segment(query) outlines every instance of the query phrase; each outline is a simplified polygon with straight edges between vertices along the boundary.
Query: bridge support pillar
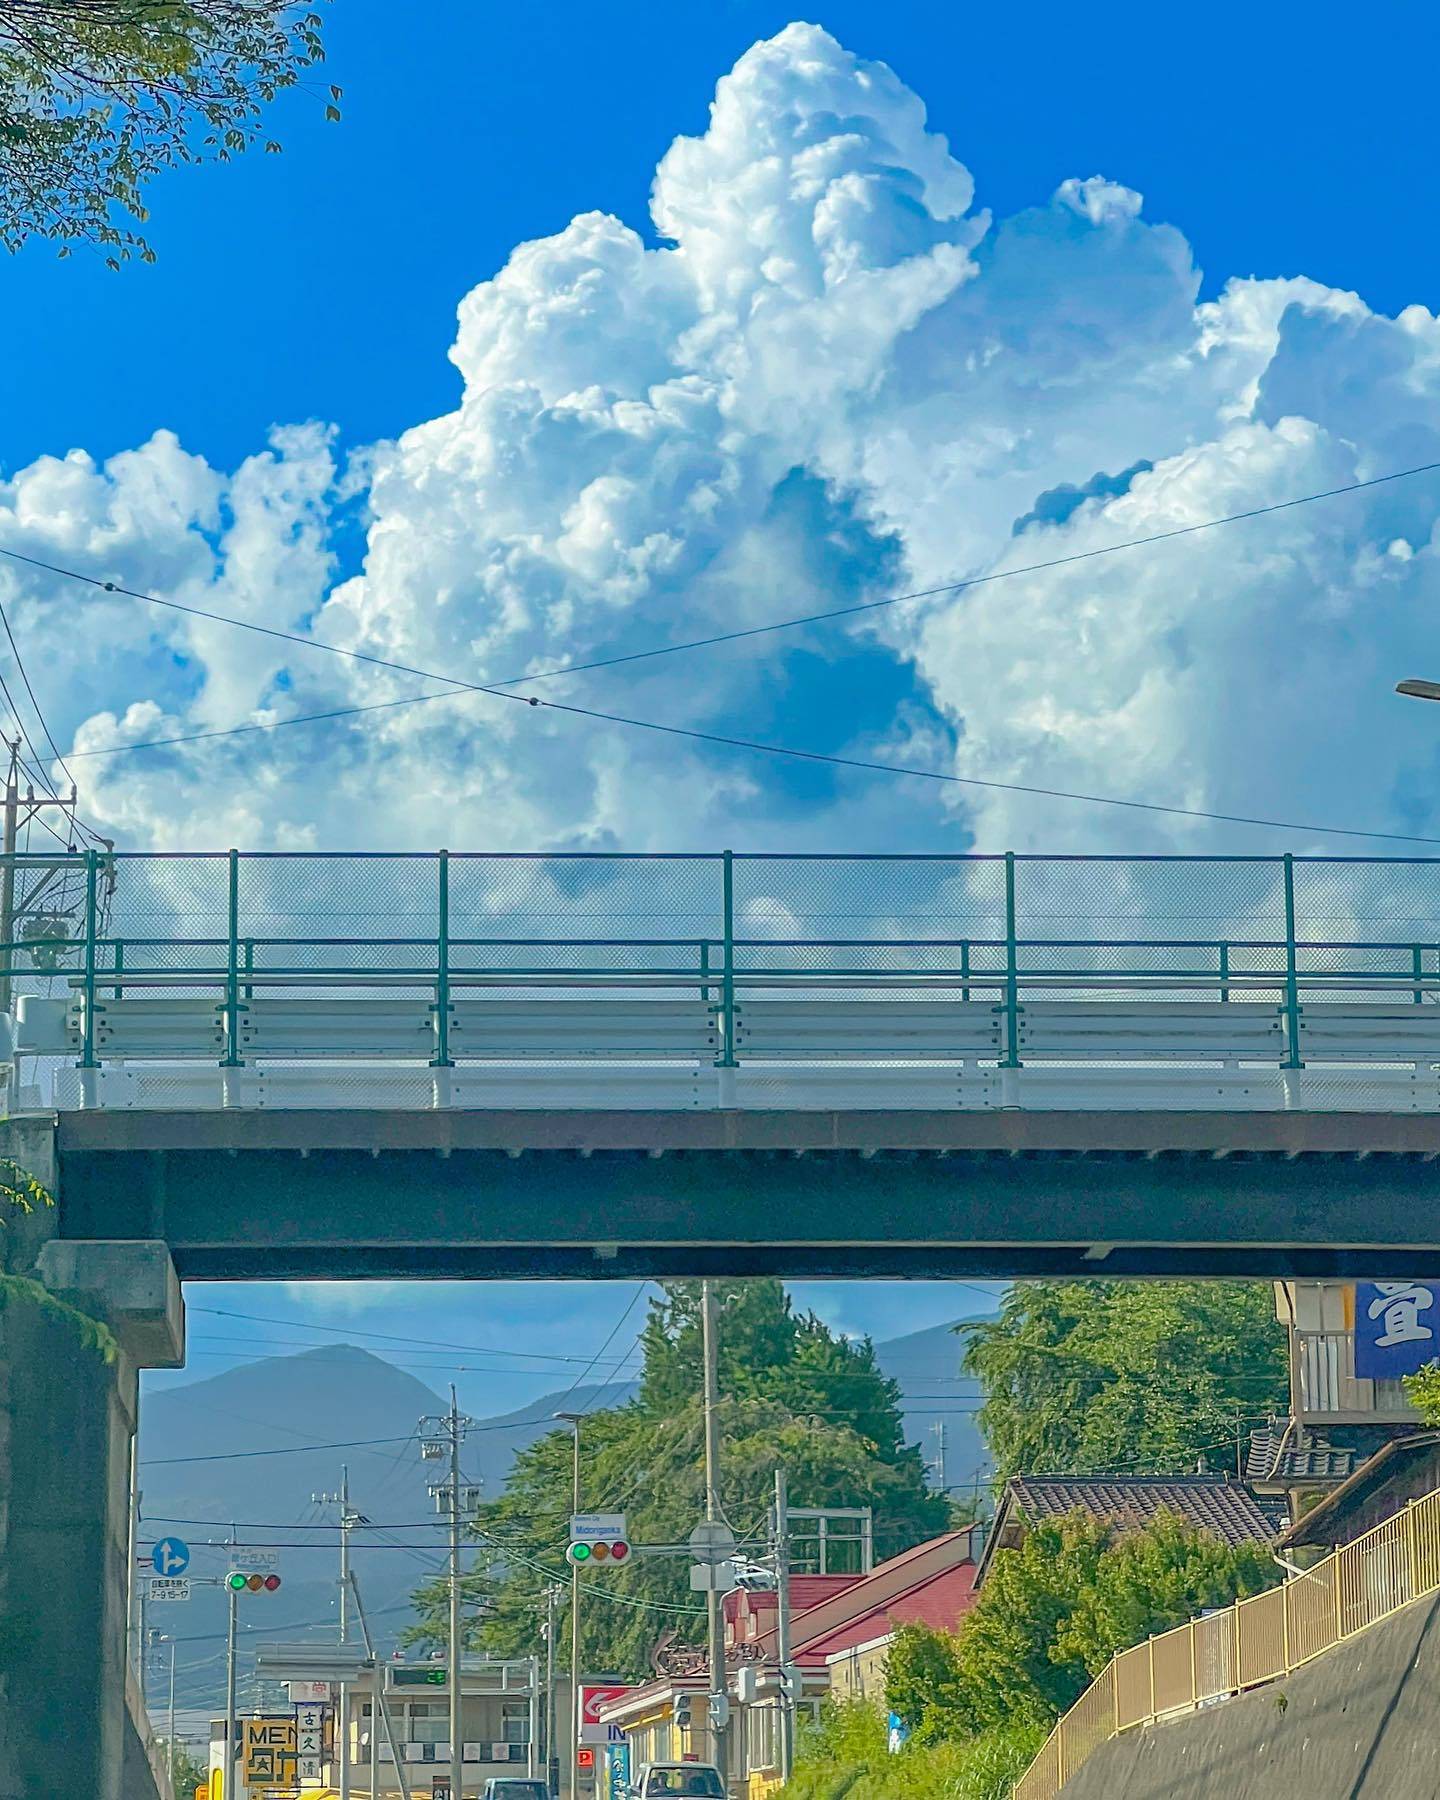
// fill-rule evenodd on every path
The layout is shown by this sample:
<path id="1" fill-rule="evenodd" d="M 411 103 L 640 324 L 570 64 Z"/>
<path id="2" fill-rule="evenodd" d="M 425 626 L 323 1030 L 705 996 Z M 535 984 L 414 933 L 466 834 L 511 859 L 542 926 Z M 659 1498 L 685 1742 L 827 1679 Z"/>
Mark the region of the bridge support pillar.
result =
<path id="1" fill-rule="evenodd" d="M 126 1657 L 131 1567 L 131 1477 L 140 1367 L 178 1367 L 183 1359 L 183 1318 L 178 1279 L 164 1243 L 51 1241 L 36 1248 L 28 1274 L 0 1281 L 0 1800 L 30 1800 L 38 1793 L 93 1796 L 98 1800 L 162 1800 L 163 1775 L 154 1777 L 146 1750 L 149 1734 Z"/>

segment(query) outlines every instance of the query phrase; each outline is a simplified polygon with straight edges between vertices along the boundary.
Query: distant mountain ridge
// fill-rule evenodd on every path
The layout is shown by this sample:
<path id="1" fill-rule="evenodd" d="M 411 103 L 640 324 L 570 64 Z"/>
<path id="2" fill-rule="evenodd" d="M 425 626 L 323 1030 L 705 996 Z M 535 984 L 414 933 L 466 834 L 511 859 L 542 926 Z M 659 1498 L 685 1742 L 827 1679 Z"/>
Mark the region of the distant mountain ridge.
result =
<path id="1" fill-rule="evenodd" d="M 417 1377 L 360 1347 L 336 1344 L 244 1364 L 198 1381 L 145 1394 L 140 1413 L 141 1548 L 171 1532 L 191 1544 L 195 1575 L 220 1575 L 229 1564 L 225 1541 L 280 1547 L 282 1587 L 276 1595 L 242 1596 L 239 1609 L 242 1648 L 262 1639 L 334 1634 L 337 1610 L 336 1493 L 343 1464 L 348 1468 L 352 1504 L 370 1523 L 352 1533 L 353 1563 L 378 1642 L 387 1653 L 408 1620 L 410 1594 L 444 1566 L 441 1524 L 430 1490 L 437 1467 L 420 1459 L 417 1426 L 421 1416 L 442 1412 L 448 1403 Z M 875 1345 L 879 1366 L 900 1385 L 907 1438 L 937 1460 L 937 1424 L 945 1425 L 946 1479 L 953 1493 L 973 1483 L 985 1460 L 973 1417 L 979 1388 L 959 1371 L 961 1344 L 954 1326 L 942 1325 Z M 555 1427 L 555 1409 L 591 1410 L 631 1399 L 634 1382 L 555 1390 L 505 1413 L 475 1420 L 465 1444 L 465 1472 L 491 1496 L 501 1491 L 517 1453 Z M 181 1708 L 214 1706 L 223 1674 L 224 1597 L 217 1587 L 197 1586 L 183 1619 L 159 1618 L 157 1629 L 177 1631 Z"/>

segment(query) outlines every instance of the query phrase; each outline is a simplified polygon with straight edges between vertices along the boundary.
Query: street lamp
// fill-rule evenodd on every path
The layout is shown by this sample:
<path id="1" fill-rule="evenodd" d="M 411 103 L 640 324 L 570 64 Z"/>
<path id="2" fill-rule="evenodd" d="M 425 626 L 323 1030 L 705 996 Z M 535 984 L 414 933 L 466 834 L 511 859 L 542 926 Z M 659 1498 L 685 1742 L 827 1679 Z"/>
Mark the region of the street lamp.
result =
<path id="1" fill-rule="evenodd" d="M 578 1758 L 582 1721 L 579 1674 L 580 1656 L 580 1593 L 578 1564 L 571 1564 L 571 1627 L 572 1741 L 569 1758 L 568 1792 L 571 1800 L 578 1800 Z M 584 1413 L 561 1411 L 554 1414 L 556 1421 L 571 1425 L 573 1436 L 572 1488 L 572 1515 L 580 1513 L 581 1498 L 580 1429 Z"/>
<path id="2" fill-rule="evenodd" d="M 1428 700 L 1440 700 L 1440 683 L 1419 679 L 1405 679 L 1396 684 L 1396 692 L 1401 695 Z"/>

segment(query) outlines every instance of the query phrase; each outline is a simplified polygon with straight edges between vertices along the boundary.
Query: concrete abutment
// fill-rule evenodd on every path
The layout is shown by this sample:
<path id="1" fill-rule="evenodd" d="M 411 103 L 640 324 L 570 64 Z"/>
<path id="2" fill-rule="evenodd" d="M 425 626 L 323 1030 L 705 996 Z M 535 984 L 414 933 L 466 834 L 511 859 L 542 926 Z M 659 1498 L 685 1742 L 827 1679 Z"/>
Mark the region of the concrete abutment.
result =
<path id="1" fill-rule="evenodd" d="M 127 1670 L 127 1620 L 131 1549 L 131 1483 L 140 1367 L 179 1366 L 184 1345 L 179 1283 L 166 1245 L 155 1242 L 89 1242 L 58 1239 L 59 1208 L 36 1203 L 28 1214 L 9 1203 L 0 1242 L 0 1645 L 0 1800 L 31 1800 L 40 1793 L 110 1800 L 167 1800 L 149 1752 L 149 1729 Z M 56 1198 L 52 1121 L 22 1120 L 0 1124 L 0 1152 Z"/>

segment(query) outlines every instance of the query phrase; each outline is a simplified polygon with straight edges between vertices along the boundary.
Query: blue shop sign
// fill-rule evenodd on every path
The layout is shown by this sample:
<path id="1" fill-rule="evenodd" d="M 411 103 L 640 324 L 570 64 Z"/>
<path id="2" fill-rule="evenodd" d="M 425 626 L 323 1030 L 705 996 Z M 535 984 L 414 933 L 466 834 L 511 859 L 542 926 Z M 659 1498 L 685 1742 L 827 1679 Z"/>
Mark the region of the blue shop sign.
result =
<path id="1" fill-rule="evenodd" d="M 1417 1371 L 1440 1358 L 1440 1280 L 1418 1281 L 1360 1282 L 1356 1283 L 1355 1320 L 1355 1374 L 1362 1379 L 1395 1379 Z"/>

